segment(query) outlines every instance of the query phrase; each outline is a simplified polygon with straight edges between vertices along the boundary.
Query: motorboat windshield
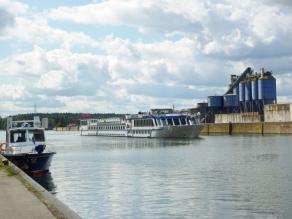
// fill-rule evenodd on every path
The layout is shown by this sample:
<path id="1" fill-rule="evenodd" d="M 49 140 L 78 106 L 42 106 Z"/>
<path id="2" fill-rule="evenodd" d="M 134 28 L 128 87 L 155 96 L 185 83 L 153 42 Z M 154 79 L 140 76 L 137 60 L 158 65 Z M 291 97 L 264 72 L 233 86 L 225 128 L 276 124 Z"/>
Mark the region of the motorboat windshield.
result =
<path id="1" fill-rule="evenodd" d="M 35 143 L 36 142 L 44 142 L 45 140 L 44 130 L 42 129 L 16 129 L 10 131 L 10 143 L 18 143 L 31 142 Z"/>

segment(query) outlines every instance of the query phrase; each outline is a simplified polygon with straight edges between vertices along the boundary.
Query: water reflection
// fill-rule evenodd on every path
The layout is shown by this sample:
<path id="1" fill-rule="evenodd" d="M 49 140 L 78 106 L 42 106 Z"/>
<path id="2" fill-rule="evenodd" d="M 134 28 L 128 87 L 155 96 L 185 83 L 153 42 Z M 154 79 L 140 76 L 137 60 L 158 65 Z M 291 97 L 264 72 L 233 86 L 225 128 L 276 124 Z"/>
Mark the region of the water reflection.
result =
<path id="1" fill-rule="evenodd" d="M 162 139 L 140 138 L 132 138 L 110 137 L 98 137 L 98 141 L 94 141 L 94 137 L 90 137 L 84 136 L 81 139 L 81 144 L 84 149 L 98 149 L 98 150 L 102 149 L 106 150 L 121 149 L 135 149 L 152 148 L 169 147 L 173 147 L 184 146 L 198 143 L 198 141 L 203 140 L 199 138 L 197 139 Z"/>
<path id="2" fill-rule="evenodd" d="M 48 191 L 53 194 L 56 194 L 57 187 L 54 182 L 53 178 L 50 172 L 49 172 L 44 175 L 40 176 L 30 176 L 38 183 Z"/>
<path id="3" fill-rule="evenodd" d="M 245 218 L 292 218 L 292 189 L 291 185 L 292 175 L 291 167 L 292 163 L 292 138 L 288 136 L 205 136 L 201 139 L 190 140 L 176 139 L 149 139 L 101 137 L 83 137 L 76 133 L 65 133 L 49 132 L 48 140 L 57 150 L 57 154 L 53 159 L 51 169 L 54 180 L 57 186 L 52 191 L 58 192 L 56 196 L 84 218 Z"/>

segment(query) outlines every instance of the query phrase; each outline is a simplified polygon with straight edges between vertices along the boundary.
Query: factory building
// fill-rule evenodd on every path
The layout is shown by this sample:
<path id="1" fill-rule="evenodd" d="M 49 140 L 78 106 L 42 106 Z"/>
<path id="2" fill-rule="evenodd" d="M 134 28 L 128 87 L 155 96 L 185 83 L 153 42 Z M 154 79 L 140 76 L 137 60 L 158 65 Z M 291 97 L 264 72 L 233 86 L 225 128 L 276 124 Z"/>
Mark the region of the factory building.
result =
<path id="1" fill-rule="evenodd" d="M 264 105 L 270 104 L 274 104 L 277 102 L 276 85 L 276 79 L 272 76 L 272 72 L 266 71 L 262 68 L 260 72 L 255 72 L 249 67 L 239 76 L 235 75 L 231 75 L 231 79 L 229 87 L 225 94 L 223 96 L 223 106 L 228 112 L 228 108 L 230 108 L 234 111 L 245 113 L 246 112 L 257 112 L 262 115 L 264 109 Z"/>
<path id="2" fill-rule="evenodd" d="M 271 117 L 265 116 L 265 110 L 269 109 L 267 105 L 276 104 L 277 102 L 276 81 L 271 71 L 266 71 L 262 68 L 259 72 L 255 72 L 248 66 L 242 74 L 238 75 L 231 74 L 230 83 L 226 92 L 222 95 L 218 95 L 208 96 L 207 103 L 199 103 L 196 109 L 200 112 L 202 120 L 208 123 L 218 123 L 237 122 L 241 123 L 248 122 L 261 122 Z"/>
<path id="3" fill-rule="evenodd" d="M 264 121 L 267 122 L 292 122 L 292 104 L 272 104 L 270 105 L 265 105 L 264 112 Z"/>

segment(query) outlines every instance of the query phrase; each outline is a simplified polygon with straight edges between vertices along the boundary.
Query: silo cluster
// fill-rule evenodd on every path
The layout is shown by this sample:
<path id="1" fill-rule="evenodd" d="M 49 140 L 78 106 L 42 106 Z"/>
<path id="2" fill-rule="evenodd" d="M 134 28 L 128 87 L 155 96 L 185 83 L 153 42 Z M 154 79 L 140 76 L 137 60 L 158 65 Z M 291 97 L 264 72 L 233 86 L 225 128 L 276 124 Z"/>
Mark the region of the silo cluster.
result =
<path id="1" fill-rule="evenodd" d="M 223 95 L 214 95 L 208 97 L 208 108 L 212 109 L 212 111 L 233 112 L 256 112 L 263 113 L 263 105 L 268 104 L 276 103 L 276 79 L 273 77 L 271 72 L 261 69 L 261 73 L 255 73 L 251 68 L 247 68 L 241 75 L 231 75 L 231 80 L 227 92 Z"/>
<path id="2" fill-rule="evenodd" d="M 255 73 L 251 71 L 245 75 L 238 81 L 233 84 L 233 94 L 237 94 L 238 89 L 238 93 L 239 107 L 241 112 L 262 112 L 264 105 L 276 103 L 276 79 L 272 75 L 272 73 L 268 71 L 266 73 L 263 68 L 260 73 Z"/>
<path id="3" fill-rule="evenodd" d="M 231 74 L 229 86 L 226 92 L 222 95 L 216 95 L 208 96 L 208 101 L 206 102 L 198 103 L 197 109 L 201 114 L 207 122 L 214 122 L 215 114 L 228 113 L 251 113 L 255 112 L 259 114 L 264 114 L 264 105 L 269 104 L 274 104 L 277 102 L 276 87 L 276 80 L 270 71 L 266 71 L 262 68 L 260 72 L 255 72 L 248 66 L 242 74 L 238 75 Z"/>

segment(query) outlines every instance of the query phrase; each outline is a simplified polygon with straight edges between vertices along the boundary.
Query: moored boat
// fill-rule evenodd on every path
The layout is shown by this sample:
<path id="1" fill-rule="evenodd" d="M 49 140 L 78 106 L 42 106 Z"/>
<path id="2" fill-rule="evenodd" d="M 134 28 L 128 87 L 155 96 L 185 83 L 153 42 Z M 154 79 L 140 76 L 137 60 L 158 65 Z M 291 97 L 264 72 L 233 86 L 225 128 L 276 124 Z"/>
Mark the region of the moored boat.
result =
<path id="1" fill-rule="evenodd" d="M 45 130 L 41 126 L 39 117 L 34 117 L 34 120 L 18 121 L 13 121 L 12 117 L 8 117 L 7 121 L 6 138 L 5 148 L 3 143 L 2 146 L 2 155 L 26 172 L 30 174 L 35 175 L 45 173 L 49 171 L 50 164 L 54 154 L 56 154 L 55 152 L 51 151 L 47 147 L 45 139 Z"/>
<path id="2" fill-rule="evenodd" d="M 81 135 L 88 136 L 114 136 L 127 137 L 162 138 L 197 138 L 203 126 L 200 123 L 199 119 L 195 117 L 190 115 L 180 114 L 173 113 L 172 111 L 163 112 L 156 110 L 151 110 L 150 113 L 141 113 L 133 115 L 127 115 L 123 117 L 119 117 L 104 119 L 93 119 L 81 120 L 80 129 Z"/>

